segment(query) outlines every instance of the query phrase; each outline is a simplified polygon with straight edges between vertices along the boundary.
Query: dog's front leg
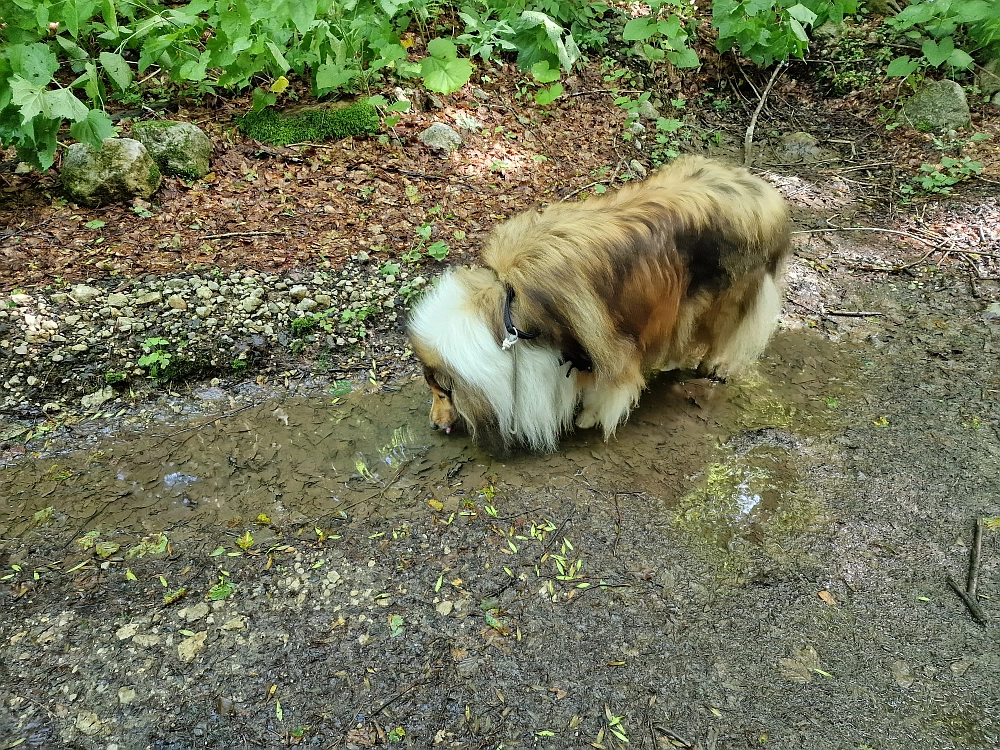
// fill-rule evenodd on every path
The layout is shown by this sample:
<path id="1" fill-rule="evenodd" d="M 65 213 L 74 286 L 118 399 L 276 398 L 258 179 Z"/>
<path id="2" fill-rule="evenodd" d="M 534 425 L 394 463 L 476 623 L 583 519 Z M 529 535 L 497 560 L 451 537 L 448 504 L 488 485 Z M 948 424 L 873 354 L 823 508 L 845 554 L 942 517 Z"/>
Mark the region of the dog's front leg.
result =
<path id="1" fill-rule="evenodd" d="M 618 425 L 626 419 L 632 407 L 637 403 L 642 387 L 642 381 L 616 385 L 606 380 L 591 376 L 589 383 L 584 386 L 581 396 L 582 408 L 576 419 L 576 426 L 582 429 L 588 429 L 601 425 L 605 440 L 609 439 L 614 433 Z"/>

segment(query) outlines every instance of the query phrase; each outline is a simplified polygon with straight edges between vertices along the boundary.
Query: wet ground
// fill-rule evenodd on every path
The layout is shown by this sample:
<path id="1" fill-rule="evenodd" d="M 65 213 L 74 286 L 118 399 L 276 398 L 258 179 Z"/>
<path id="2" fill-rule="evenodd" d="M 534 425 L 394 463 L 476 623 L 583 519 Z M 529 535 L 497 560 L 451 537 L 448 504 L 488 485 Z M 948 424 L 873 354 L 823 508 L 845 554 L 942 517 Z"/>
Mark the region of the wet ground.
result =
<path id="1" fill-rule="evenodd" d="M 461 438 L 428 430 L 424 386 L 412 380 L 375 393 L 274 398 L 249 407 L 212 388 L 139 432 L 55 440 L 46 453 L 1 469 L 0 537 L 0 748 L 360 747 L 397 743 L 414 747 L 602 747 L 799 748 L 987 748 L 1000 744 L 1000 659 L 993 626 L 979 626 L 944 581 L 947 574 L 964 581 L 975 518 L 1000 516 L 998 415 L 1000 327 L 960 277 L 855 279 L 839 288 L 804 265 L 793 268 L 791 294 L 802 307 L 812 288 L 836 314 L 789 315 L 754 376 L 726 384 L 663 376 L 610 444 L 587 432 L 569 436 L 557 455 L 491 458 Z M 1000 556 L 995 531 L 986 531 L 979 582 L 981 608 L 995 621 Z"/>

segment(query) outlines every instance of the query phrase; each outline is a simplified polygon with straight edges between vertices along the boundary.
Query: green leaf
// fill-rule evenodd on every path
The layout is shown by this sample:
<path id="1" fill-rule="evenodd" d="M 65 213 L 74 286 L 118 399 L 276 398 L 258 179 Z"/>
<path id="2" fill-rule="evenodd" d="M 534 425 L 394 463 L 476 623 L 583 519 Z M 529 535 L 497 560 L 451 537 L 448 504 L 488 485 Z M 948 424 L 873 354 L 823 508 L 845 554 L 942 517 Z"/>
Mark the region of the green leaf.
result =
<path id="1" fill-rule="evenodd" d="M 970 68 L 974 62 L 972 57 L 962 50 L 956 49 L 948 57 L 947 62 L 949 65 L 955 68 L 964 70 Z"/>
<path id="2" fill-rule="evenodd" d="M 787 9 L 788 15 L 803 24 L 812 25 L 817 18 L 817 14 L 805 6 L 800 3 L 793 6 Z"/>
<path id="3" fill-rule="evenodd" d="M 325 94 L 345 86 L 353 80 L 358 71 L 352 68 L 347 68 L 337 63 L 323 63 L 316 69 L 315 76 L 315 86 L 319 95 Z"/>
<path id="4" fill-rule="evenodd" d="M 59 69 L 59 63 L 55 54 L 45 44 L 38 43 L 29 45 L 13 45 L 7 49 L 7 56 L 12 72 L 39 87 L 44 87 L 51 81 L 54 74 Z"/>
<path id="5" fill-rule="evenodd" d="M 891 77 L 900 77 L 904 78 L 912 74 L 919 66 L 918 61 L 913 60 L 908 56 L 904 55 L 893 60 L 889 65 L 885 73 Z"/>
<path id="6" fill-rule="evenodd" d="M 102 66 L 109 77 L 115 84 L 119 91 L 125 91 L 131 83 L 133 79 L 133 75 L 131 69 L 128 64 L 122 56 L 117 54 L 105 51 L 100 54 L 99 58 Z"/>
<path id="7" fill-rule="evenodd" d="M 667 52 L 666 57 L 672 64 L 679 68 L 692 68 L 700 66 L 700 60 L 696 51 L 690 48 L 685 48 L 674 51 Z"/>
<path id="8" fill-rule="evenodd" d="M 926 40 L 921 47 L 924 56 L 933 67 L 938 67 L 949 58 L 955 49 L 952 37 L 945 37 L 940 43 L 936 43 L 932 40 Z"/>
<path id="9" fill-rule="evenodd" d="M 633 19 L 626 23 L 622 37 L 626 41 L 644 41 L 657 32 L 656 26 L 650 25 L 647 18 L 641 18 Z"/>
<path id="10" fill-rule="evenodd" d="M 45 90 L 44 95 L 45 105 L 44 114 L 48 117 L 55 119 L 68 119 L 76 123 L 87 118 L 89 110 L 85 104 L 76 97 L 70 89 L 62 88 L 53 90 Z"/>
<path id="11" fill-rule="evenodd" d="M 99 110 L 89 110 L 84 119 L 74 123 L 70 128 L 70 132 L 73 138 L 80 142 L 91 146 L 97 149 L 101 148 L 104 139 L 115 136 L 116 130 L 107 114 Z"/>
<path id="12" fill-rule="evenodd" d="M 540 61 L 532 66 L 531 72 L 536 81 L 540 83 L 550 83 L 558 80 L 561 72 L 557 69 L 550 69 L 548 61 Z"/>
<path id="13" fill-rule="evenodd" d="M 458 90 L 468 82 L 472 73 L 472 66 L 470 61 L 466 59 L 459 59 L 443 60 L 434 56 L 424 58 L 421 63 L 421 71 L 426 88 L 432 91 L 447 94 Z"/>
<path id="14" fill-rule="evenodd" d="M 789 18 L 789 25 L 792 29 L 795 36 L 801 41 L 808 42 L 808 36 L 800 22 L 793 18 Z"/>
<path id="15" fill-rule="evenodd" d="M 447 60 L 457 58 L 457 49 L 455 45 L 451 40 L 443 38 L 436 38 L 427 43 L 427 51 L 431 56 Z"/>
<path id="16" fill-rule="evenodd" d="M 559 82 L 548 88 L 542 88 L 535 92 L 534 97 L 537 104 L 544 106 L 549 104 L 562 94 L 563 90 L 563 86 Z"/>
<path id="17" fill-rule="evenodd" d="M 273 60 L 279 72 L 284 73 L 288 71 L 291 67 L 280 50 L 274 42 L 268 40 L 266 43 L 267 48 L 270 52 Z"/>
<path id="18" fill-rule="evenodd" d="M 316 16 L 317 6 L 317 0 L 294 0 L 285 6 L 292 22 L 299 33 L 303 35 L 309 30 Z"/>
<path id="19" fill-rule="evenodd" d="M 15 75 L 10 82 L 12 97 L 11 101 L 15 105 L 20 107 L 22 118 L 24 122 L 31 120 L 37 115 L 43 112 L 45 105 L 45 89 L 23 78 L 19 75 Z"/>

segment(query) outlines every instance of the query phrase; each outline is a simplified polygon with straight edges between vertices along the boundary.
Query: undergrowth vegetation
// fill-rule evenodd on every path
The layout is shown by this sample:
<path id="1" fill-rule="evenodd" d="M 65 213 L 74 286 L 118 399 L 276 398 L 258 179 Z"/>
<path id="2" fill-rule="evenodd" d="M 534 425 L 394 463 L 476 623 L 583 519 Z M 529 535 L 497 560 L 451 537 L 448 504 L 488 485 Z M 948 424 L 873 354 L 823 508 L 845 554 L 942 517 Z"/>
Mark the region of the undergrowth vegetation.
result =
<path id="1" fill-rule="evenodd" d="M 698 66 L 699 26 L 720 52 L 731 50 L 761 66 L 805 55 L 811 30 L 828 20 L 837 23 L 860 12 L 858 0 L 713 0 L 710 11 L 700 9 L 689 0 L 650 0 L 641 5 L 563 0 L 345 0 L 192 0 L 185 2 L 146 0 L 7 0 L 0 9 L 0 146 L 16 146 L 19 158 L 43 170 L 52 165 L 59 141 L 68 137 L 96 146 L 117 131 L 107 111 L 142 104 L 151 80 L 191 97 L 254 90 L 255 112 L 274 104 L 277 96 L 371 94 L 389 82 L 420 81 L 428 91 L 455 92 L 471 79 L 477 60 L 511 59 L 540 85 L 533 96 L 543 106 L 562 94 L 559 77 L 572 70 L 582 56 L 616 50 L 647 65 Z M 971 52 L 1000 46 L 1000 4 L 992 0 L 917 0 L 888 21 L 899 34 L 913 38 L 914 54 L 896 57 L 888 66 L 888 74 L 906 77 L 932 69 L 964 70 L 972 66 Z"/>

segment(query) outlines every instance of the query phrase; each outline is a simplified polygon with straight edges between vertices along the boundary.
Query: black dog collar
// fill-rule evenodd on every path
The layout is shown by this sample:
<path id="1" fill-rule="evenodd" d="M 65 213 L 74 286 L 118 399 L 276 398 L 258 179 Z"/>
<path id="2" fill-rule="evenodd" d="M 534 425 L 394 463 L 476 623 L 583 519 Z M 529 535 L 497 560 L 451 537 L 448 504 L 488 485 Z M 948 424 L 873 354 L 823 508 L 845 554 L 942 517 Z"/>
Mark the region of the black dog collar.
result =
<path id="1" fill-rule="evenodd" d="M 510 285 L 506 285 L 506 295 L 503 310 L 503 319 L 504 325 L 507 335 L 503 343 L 503 348 L 508 349 L 520 339 L 524 339 L 529 340 L 538 337 L 541 333 L 529 333 L 522 331 L 515 326 L 512 320 L 511 304 L 515 296 L 515 291 Z"/>

